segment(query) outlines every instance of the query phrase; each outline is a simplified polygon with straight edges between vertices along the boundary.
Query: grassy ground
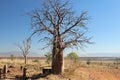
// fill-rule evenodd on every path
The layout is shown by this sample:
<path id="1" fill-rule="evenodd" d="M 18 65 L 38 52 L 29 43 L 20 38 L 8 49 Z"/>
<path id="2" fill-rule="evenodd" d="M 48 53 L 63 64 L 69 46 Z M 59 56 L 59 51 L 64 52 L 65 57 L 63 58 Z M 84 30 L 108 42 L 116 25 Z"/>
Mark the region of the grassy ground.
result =
<path id="1" fill-rule="evenodd" d="M 79 60 L 75 62 L 67 59 L 65 59 L 65 73 L 64 73 L 60 75 L 52 75 L 54 74 L 48 75 L 49 76 L 43 78 L 39 77 L 40 73 L 42 73 L 42 68 L 45 67 L 50 67 L 50 64 L 47 64 L 45 61 L 45 59 L 29 59 L 28 58 L 27 63 L 25 66 L 24 61 L 23 59 L 15 59 L 12 61 L 9 59 L 0 59 L 0 68 L 3 68 L 4 65 L 7 65 L 8 69 L 11 72 L 7 73 L 7 78 L 12 79 L 17 75 L 23 75 L 23 71 L 20 68 L 22 67 L 20 66 L 28 68 L 27 69 L 27 77 L 31 77 L 38 76 L 37 80 L 120 80 L 120 64 L 116 66 L 115 61 L 88 61 L 90 62 L 83 60 Z M 15 68 L 9 68 L 9 66 L 13 66 Z"/>

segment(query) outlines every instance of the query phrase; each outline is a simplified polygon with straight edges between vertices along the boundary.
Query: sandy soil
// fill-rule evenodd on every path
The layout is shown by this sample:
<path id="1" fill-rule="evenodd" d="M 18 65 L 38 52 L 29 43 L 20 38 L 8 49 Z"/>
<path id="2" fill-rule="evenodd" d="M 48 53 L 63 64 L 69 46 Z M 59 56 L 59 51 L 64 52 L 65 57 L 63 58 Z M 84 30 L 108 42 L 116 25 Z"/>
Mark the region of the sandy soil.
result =
<path id="1" fill-rule="evenodd" d="M 28 80 L 120 80 L 120 66 L 119 69 L 115 69 L 114 67 L 103 66 L 97 65 L 91 65 L 89 66 L 85 64 L 86 65 L 78 65 L 77 68 L 75 64 L 71 66 L 72 68 L 70 68 L 70 66 L 71 65 L 69 62 L 70 65 L 69 64 L 67 68 L 68 68 L 72 71 L 68 71 L 66 70 L 64 74 L 60 75 L 55 75 L 51 74 L 45 77 L 41 77 L 41 75 L 44 75 L 40 73 L 42 73 L 42 67 L 43 65 L 46 66 L 45 62 L 44 64 L 45 61 L 34 62 L 32 61 L 28 63 L 32 63 L 31 64 L 27 64 L 27 74 L 26 74 L 28 78 Z M 21 65 L 22 65 L 20 62 L 18 66 L 18 61 L 17 63 L 16 61 L 17 65 L 12 66 L 14 67 L 9 67 L 8 65 L 8 70 L 7 68 L 8 73 L 6 75 L 7 80 L 24 80 L 20 78 L 24 76 L 21 75 L 23 75 L 23 71 L 21 69 Z M 2 68 L 4 64 L 10 65 L 7 63 L 9 62 L 4 63 L 6 62 L 1 62 L 0 67 L 1 68 Z M 36 77 L 36 79 L 31 79 L 35 77 Z M 17 76 L 18 76 L 18 78 L 14 78 Z M 66 63 L 67 64 L 69 63 L 68 62 Z M 73 68 L 73 70 L 71 69 Z"/>
<path id="2" fill-rule="evenodd" d="M 68 75 L 64 74 L 66 75 L 52 75 L 54 74 L 48 75 L 48 76 L 43 78 L 41 77 L 40 79 L 40 77 L 36 80 L 120 80 L 120 69 L 106 68 L 102 68 L 98 67 L 100 68 L 92 67 L 80 67 L 76 69 L 75 70 L 73 73 L 74 74 Z M 15 79 L 16 74 L 17 75 L 22 76 L 23 73 L 22 72 L 20 68 L 21 67 L 17 67 L 13 68 L 8 68 L 9 72 L 7 74 L 7 78 L 12 79 L 10 80 Z M 28 79 L 31 80 L 31 78 Z M 30 75 L 29 77 L 31 77 Z M 18 77 L 17 79 L 19 79 Z"/>
<path id="3" fill-rule="evenodd" d="M 84 79 L 82 80 L 86 79 L 84 80 L 120 80 L 120 69 L 114 69 L 110 68 L 112 69 L 108 68 L 78 68 L 80 69 L 76 69 L 75 74 L 76 72 L 76 76 L 82 76 L 80 77 Z M 73 78 L 73 80 L 74 80 L 74 79 Z M 78 80 L 79 80 L 79 79 L 78 78 Z"/>

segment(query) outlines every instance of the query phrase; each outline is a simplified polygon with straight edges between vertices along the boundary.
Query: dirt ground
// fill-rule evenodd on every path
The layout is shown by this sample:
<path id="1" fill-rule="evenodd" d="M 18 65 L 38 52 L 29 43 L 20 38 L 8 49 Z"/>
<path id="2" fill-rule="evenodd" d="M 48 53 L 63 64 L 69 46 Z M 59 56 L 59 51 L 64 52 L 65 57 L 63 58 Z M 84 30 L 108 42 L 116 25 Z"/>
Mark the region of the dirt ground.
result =
<path id="1" fill-rule="evenodd" d="M 43 77 L 42 70 L 43 65 L 42 67 L 43 63 L 45 67 L 47 65 L 43 62 L 45 61 L 41 61 L 41 63 L 35 62 L 29 62 L 32 64 L 27 64 L 26 66 L 27 70 L 26 75 L 27 78 L 24 78 L 23 75 L 23 69 L 21 69 L 21 65 L 23 64 L 18 65 L 18 64 L 11 67 L 10 65 L 8 66 L 6 67 L 8 67 L 6 77 L 7 80 L 9 79 L 10 80 L 24 80 L 22 79 L 27 80 L 120 80 L 120 67 L 117 69 L 113 67 L 104 66 L 96 65 L 82 65 L 76 66 L 75 64 L 70 64 L 66 67 L 70 70 L 65 70 L 65 73 L 61 75 L 55 75 L 51 74 L 46 76 L 47 77 Z M 66 65 L 68 63 L 67 61 Z M 8 63 L 3 63 L 6 64 Z M 2 64 L 1 66 L 3 66 Z M 69 66 L 71 65 L 71 67 Z"/>
<path id="2" fill-rule="evenodd" d="M 120 80 L 120 69 L 111 69 L 103 68 L 105 69 L 101 68 L 91 68 L 81 67 L 77 69 L 76 69 L 73 75 L 65 76 L 60 76 L 50 75 L 45 79 L 38 79 L 41 80 Z"/>
<path id="3" fill-rule="evenodd" d="M 106 68 L 86 68 L 82 67 L 84 68 L 78 68 L 75 72 L 77 77 L 78 76 L 84 76 L 80 78 L 83 78 L 83 80 L 85 79 L 86 80 L 120 80 L 120 69 L 112 69 L 108 68 L 110 69 Z M 79 80 L 78 78 L 77 80 Z M 74 79 L 73 78 L 73 80 L 74 80 Z"/>
<path id="4" fill-rule="evenodd" d="M 43 78 L 44 77 L 40 77 L 41 74 L 37 73 L 39 74 L 35 74 L 40 76 L 35 80 L 120 80 L 120 69 L 106 68 L 102 68 L 98 67 L 100 68 L 90 67 L 80 67 L 76 69 L 75 70 L 72 74 L 68 75 L 68 74 L 63 75 L 65 74 L 61 75 L 54 75 L 52 74 L 47 76 Z M 9 68 L 8 69 L 9 72 L 6 74 L 8 80 L 9 79 L 14 80 L 19 79 L 23 80 L 21 78 L 23 74 L 22 70 L 20 69 L 20 65 L 19 67 Z M 32 80 L 32 75 L 28 75 L 30 76 L 27 76 L 29 80 Z M 16 79 L 15 76 L 18 76 Z"/>

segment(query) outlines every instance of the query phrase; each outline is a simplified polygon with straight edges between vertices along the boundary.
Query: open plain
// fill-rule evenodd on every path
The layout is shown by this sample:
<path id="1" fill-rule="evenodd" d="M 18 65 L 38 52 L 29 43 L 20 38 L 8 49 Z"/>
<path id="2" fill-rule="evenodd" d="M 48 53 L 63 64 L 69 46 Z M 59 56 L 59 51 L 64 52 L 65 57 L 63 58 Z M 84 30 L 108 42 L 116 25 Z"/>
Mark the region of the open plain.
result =
<path id="1" fill-rule="evenodd" d="M 3 66 L 6 65 L 7 67 L 7 73 L 5 74 L 5 78 L 3 74 L 1 74 L 1 78 L 4 79 L 9 79 L 13 80 L 15 79 L 22 80 L 23 76 L 23 69 L 21 69 L 25 67 L 27 69 L 26 72 L 26 79 L 33 80 L 31 79 L 35 80 L 33 79 L 40 80 L 120 80 L 120 63 L 117 64 L 115 60 L 101 60 L 103 61 L 97 60 L 98 61 L 92 60 L 78 60 L 75 62 L 69 59 L 65 59 L 65 72 L 63 74 L 59 75 L 55 75 L 51 74 L 43 76 L 45 75 L 42 72 L 43 68 L 48 67 L 52 66 L 51 65 L 46 63 L 46 59 L 44 58 L 40 59 L 42 58 L 28 58 L 26 66 L 24 63 L 24 59 L 20 58 L 19 59 L 17 58 L 13 60 L 8 59 L 10 58 L 5 59 L 1 58 L 3 59 L 0 59 L 0 68 L 3 69 Z"/>

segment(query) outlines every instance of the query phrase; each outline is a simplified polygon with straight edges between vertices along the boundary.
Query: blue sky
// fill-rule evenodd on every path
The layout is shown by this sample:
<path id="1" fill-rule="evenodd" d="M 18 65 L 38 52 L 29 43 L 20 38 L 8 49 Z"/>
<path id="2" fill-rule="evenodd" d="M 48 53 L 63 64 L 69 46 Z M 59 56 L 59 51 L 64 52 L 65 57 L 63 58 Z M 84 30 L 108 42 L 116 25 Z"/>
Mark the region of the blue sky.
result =
<path id="1" fill-rule="evenodd" d="M 92 42 L 93 41 L 96 43 L 93 45 L 89 45 L 83 50 L 79 50 L 77 51 L 73 49 L 66 50 L 65 53 L 66 54 L 70 52 L 71 51 L 75 51 L 81 56 L 119 56 L 120 58 L 120 21 L 120 0 L 71 0 L 71 3 L 73 3 L 73 10 L 78 14 L 83 10 L 87 10 L 88 12 L 88 16 L 92 17 L 87 25 L 89 28 L 89 34 L 87 35 L 93 36 Z M 42 0 L 0 0 L 0 53 L 7 52 L 15 51 L 20 50 L 13 44 L 18 43 L 19 43 L 24 39 L 29 36 L 32 32 L 33 31 L 29 28 L 31 27 L 30 22 L 30 17 L 25 14 L 36 8 L 40 8 L 40 1 Z M 40 48 L 42 44 L 37 42 L 38 38 L 39 37 L 34 37 L 32 44 L 31 51 L 32 52 L 41 53 L 45 52 L 38 49 Z"/>

